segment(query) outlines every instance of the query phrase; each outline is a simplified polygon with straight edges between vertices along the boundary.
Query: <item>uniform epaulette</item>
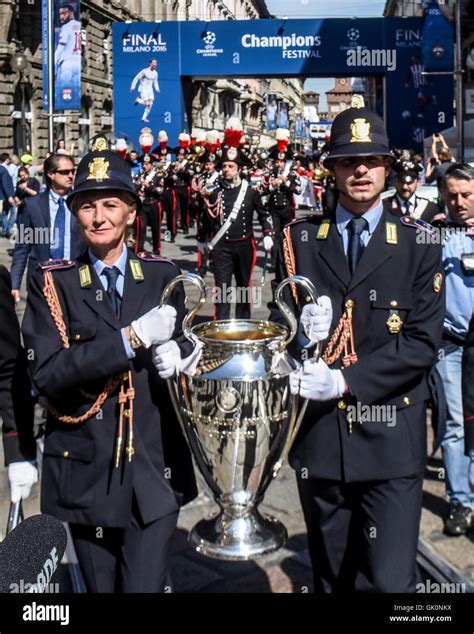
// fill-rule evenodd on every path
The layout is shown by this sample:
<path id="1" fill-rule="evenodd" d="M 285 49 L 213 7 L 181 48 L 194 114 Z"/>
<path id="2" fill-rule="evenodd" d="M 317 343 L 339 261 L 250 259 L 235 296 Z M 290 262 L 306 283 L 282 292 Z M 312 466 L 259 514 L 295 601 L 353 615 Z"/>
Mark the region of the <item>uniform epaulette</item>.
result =
<path id="1" fill-rule="evenodd" d="M 141 251 L 136 254 L 138 258 L 145 261 L 162 262 L 168 263 L 170 264 L 174 264 L 174 263 L 171 259 L 165 258 L 154 253 L 150 252 Z"/>
<path id="2" fill-rule="evenodd" d="M 409 227 L 423 231 L 430 234 L 434 235 L 435 231 L 434 227 L 425 221 L 421 219 L 415 219 L 407 215 L 404 215 L 399 218 L 400 223 L 404 226 Z"/>
<path id="3" fill-rule="evenodd" d="M 76 263 L 72 260 L 59 259 L 55 260 L 50 259 L 37 265 L 37 269 L 44 270 L 42 271 L 50 270 L 63 269 L 67 269 L 75 267 Z"/>

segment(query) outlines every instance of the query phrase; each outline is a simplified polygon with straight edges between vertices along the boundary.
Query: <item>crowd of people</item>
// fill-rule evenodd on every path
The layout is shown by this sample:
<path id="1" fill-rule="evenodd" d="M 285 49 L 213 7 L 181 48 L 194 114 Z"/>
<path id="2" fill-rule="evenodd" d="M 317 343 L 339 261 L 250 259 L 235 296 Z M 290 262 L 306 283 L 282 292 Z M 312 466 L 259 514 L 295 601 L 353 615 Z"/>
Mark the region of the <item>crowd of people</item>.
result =
<path id="1" fill-rule="evenodd" d="M 163 244 L 196 230 L 197 272 L 213 271 L 216 288 L 249 287 L 256 258 L 256 220 L 260 226 L 263 247 L 276 284 L 289 275 L 301 274 L 315 281 L 322 296 L 316 305 L 289 287 L 286 299 L 299 316 L 299 332 L 291 351 L 301 368 L 291 375 L 291 390 L 311 402 L 291 454 L 307 528 L 316 591 L 414 592 L 416 580 L 416 553 L 426 452 L 426 403 L 431 400 L 437 447 L 442 447 L 449 510 L 444 519 L 444 532 L 452 537 L 468 533 L 474 504 L 474 449 L 472 427 L 472 398 L 463 414 L 461 381 L 472 354 L 474 293 L 474 167 L 454 161 L 442 136 L 435 134 L 428 164 L 410 150 L 391 150 L 381 118 L 358 103 L 336 117 L 328 145 L 309 157 L 294 151 L 287 130 L 276 129 L 274 146 L 268 150 L 251 148 L 239 120 L 229 119 L 222 140 L 214 130 L 199 139 L 182 132 L 174 148 L 163 129 L 154 148 L 150 129 L 141 132 L 141 152 L 98 138 L 79 164 L 61 147 L 43 162 L 41 183 L 31 171 L 32 156 L 3 156 L 0 169 L 3 235 L 17 234 L 10 274 L 5 270 L 2 300 L 11 314 L 27 271 L 28 297 L 22 331 L 26 348 L 35 351 L 29 365 L 32 391 L 46 400 L 48 409 L 42 477 L 42 510 L 70 523 L 73 540 L 89 592 L 161 592 L 165 581 L 170 542 L 180 506 L 194 497 L 196 490 L 189 453 L 170 406 L 163 380 L 173 375 L 190 349 L 181 332 L 184 290 L 178 285 L 168 308 L 155 304 L 167 282 L 180 272 L 177 266 L 162 256 Z M 12 499 L 26 497 L 38 477 L 30 437 L 15 427 L 14 402 L 26 389 L 13 388 L 13 368 L 21 368 L 22 351 L 18 333 L 9 349 L 0 394 Z M 391 426 L 372 420 L 366 424 L 348 417 L 347 409 L 356 402 L 396 409 L 398 424 Z M 419 184 L 436 182 L 439 191 L 435 201 L 417 195 Z M 252 307 L 245 296 L 236 302 L 236 318 L 250 318 Z M 230 303 L 215 301 L 215 319 L 229 319 Z M 315 344 L 328 340 L 326 351 L 317 362 L 307 358 Z M 305 187 L 310 187 L 309 204 L 297 202 Z M 281 316 L 270 302 L 271 319 L 281 322 Z M 376 525 L 379 539 L 371 539 L 367 530 Z M 104 527 L 106 535 L 97 536 L 96 526 Z"/>

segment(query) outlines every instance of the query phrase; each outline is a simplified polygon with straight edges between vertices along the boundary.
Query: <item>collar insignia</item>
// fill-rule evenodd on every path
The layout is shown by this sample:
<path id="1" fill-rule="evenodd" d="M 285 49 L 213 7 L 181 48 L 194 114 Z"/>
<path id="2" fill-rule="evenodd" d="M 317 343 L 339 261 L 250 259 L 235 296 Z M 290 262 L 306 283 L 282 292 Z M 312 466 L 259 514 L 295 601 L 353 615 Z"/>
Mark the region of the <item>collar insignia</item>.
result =
<path id="1" fill-rule="evenodd" d="M 133 277 L 135 281 L 143 281 L 144 277 L 141 265 L 139 261 L 134 259 L 130 259 L 130 266 L 132 274 Z"/>
<path id="2" fill-rule="evenodd" d="M 92 280 L 89 266 L 88 264 L 84 264 L 79 268 L 79 272 L 80 284 L 81 288 L 85 288 L 91 286 L 92 282 Z"/>

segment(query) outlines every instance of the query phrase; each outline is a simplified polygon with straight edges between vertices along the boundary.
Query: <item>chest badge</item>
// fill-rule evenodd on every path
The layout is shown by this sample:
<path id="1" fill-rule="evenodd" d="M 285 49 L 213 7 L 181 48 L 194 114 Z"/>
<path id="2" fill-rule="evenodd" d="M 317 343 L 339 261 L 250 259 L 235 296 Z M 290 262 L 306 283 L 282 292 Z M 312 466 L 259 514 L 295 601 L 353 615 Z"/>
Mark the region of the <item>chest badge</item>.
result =
<path id="1" fill-rule="evenodd" d="M 392 311 L 386 322 L 390 334 L 396 334 L 400 333 L 401 329 L 402 329 L 403 321 L 400 317 L 397 312 Z"/>

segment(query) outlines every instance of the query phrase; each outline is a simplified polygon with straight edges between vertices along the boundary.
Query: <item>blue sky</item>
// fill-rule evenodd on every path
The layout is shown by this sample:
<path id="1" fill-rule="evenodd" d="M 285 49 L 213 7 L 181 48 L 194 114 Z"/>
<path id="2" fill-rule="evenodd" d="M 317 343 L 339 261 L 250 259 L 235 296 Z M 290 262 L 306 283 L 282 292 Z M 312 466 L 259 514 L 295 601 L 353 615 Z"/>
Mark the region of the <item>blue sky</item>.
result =
<path id="1" fill-rule="evenodd" d="M 368 0 L 364 2 L 360 0 L 266 0 L 266 4 L 270 13 L 279 17 L 286 15 L 291 18 L 357 17 L 378 17 L 382 16 L 385 0 Z M 323 93 L 334 85 L 334 80 L 329 78 L 321 79 L 308 79 L 305 84 L 305 90 L 312 90 L 321 93 L 320 107 L 323 111 L 326 107 L 326 100 Z"/>

